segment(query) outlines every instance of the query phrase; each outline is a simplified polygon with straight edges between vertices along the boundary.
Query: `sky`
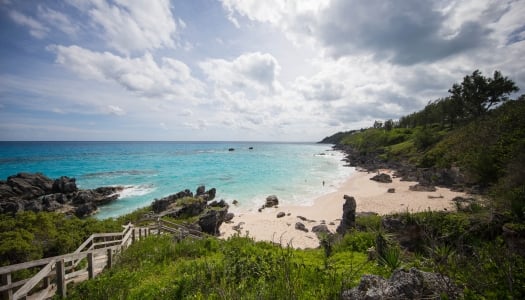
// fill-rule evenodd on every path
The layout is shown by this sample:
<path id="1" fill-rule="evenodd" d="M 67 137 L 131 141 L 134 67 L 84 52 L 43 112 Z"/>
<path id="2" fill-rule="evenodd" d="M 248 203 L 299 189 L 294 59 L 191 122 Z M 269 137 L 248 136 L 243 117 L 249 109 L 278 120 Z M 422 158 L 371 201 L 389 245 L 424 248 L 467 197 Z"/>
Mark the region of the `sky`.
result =
<path id="1" fill-rule="evenodd" d="M 372 126 L 374 120 L 396 119 L 423 108 L 429 101 L 448 96 L 448 88 L 478 68 L 487 77 L 497 69 L 525 90 L 525 0 L 366 0 L 80 0 L 48 1 L 0 0 L 0 140 L 106 140 L 227 141 L 318 141 L 337 132 Z"/>

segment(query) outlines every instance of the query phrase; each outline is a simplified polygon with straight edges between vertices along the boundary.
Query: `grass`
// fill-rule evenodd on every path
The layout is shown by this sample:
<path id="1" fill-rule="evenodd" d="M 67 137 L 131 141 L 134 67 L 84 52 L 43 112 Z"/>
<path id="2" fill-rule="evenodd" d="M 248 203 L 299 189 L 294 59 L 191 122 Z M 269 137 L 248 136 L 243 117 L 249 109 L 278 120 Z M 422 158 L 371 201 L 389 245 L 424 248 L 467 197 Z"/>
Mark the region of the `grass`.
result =
<path id="1" fill-rule="evenodd" d="M 77 299 L 243 299 L 337 299 L 343 289 L 356 285 L 363 273 L 385 274 L 387 271 L 372 261 L 367 260 L 366 254 L 349 251 L 335 251 L 326 264 L 323 249 L 305 250 L 297 250 L 290 248 L 282 248 L 266 242 L 256 242 L 249 238 L 236 236 L 225 241 L 212 238 L 198 241 L 188 240 L 174 244 L 169 236 L 152 236 L 131 246 L 120 258 L 116 267 L 92 280 L 80 284 L 72 289 L 68 298 Z"/>

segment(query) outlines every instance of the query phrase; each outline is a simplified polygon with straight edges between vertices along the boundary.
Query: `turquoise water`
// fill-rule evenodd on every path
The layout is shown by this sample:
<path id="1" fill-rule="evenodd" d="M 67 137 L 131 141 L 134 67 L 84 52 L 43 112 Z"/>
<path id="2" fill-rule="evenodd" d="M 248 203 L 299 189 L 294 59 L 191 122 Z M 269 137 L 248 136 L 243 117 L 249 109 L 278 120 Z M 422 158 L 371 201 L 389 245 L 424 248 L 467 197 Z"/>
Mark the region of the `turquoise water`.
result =
<path id="1" fill-rule="evenodd" d="M 188 188 L 193 191 L 200 185 L 217 188 L 217 198 L 229 201 L 238 200 L 241 208 L 261 207 L 267 195 L 276 194 L 283 204 L 309 204 L 317 197 L 333 190 L 352 172 L 351 168 L 343 167 L 342 153 L 331 151 L 329 145 L 294 143 L 187 142 L 0 142 L 0 180 L 19 172 L 40 172 L 52 178 L 67 176 L 76 178 L 79 188 L 95 188 L 100 186 L 119 185 L 127 186 L 118 200 L 109 205 L 102 207 L 97 217 L 104 218 L 121 215 L 149 204 L 156 198 L 160 198 Z M 227 151 L 232 147 L 236 151 Z"/>

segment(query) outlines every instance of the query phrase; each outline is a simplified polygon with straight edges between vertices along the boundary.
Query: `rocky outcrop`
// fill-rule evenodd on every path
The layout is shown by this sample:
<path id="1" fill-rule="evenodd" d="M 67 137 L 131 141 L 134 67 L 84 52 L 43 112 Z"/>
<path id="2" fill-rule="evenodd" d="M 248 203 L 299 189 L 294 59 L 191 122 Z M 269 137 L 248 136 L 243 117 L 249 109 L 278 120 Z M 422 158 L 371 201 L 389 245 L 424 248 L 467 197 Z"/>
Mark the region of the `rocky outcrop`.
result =
<path id="1" fill-rule="evenodd" d="M 355 198 L 347 195 L 344 195 L 345 202 L 343 206 L 343 215 L 339 225 L 336 230 L 336 232 L 342 235 L 344 235 L 350 228 L 354 228 L 355 226 L 356 203 L 356 202 Z"/>
<path id="2" fill-rule="evenodd" d="M 202 232 L 212 235 L 219 235 L 220 233 L 219 229 L 222 224 L 225 220 L 228 213 L 227 208 L 218 210 L 212 209 L 207 210 L 199 217 L 198 224 L 202 230 Z"/>
<path id="3" fill-rule="evenodd" d="M 186 189 L 186 190 L 178 192 L 178 193 L 170 195 L 161 199 L 155 199 L 153 203 L 152 204 L 152 209 L 155 213 L 159 213 L 166 210 L 168 207 L 170 205 L 179 199 L 181 199 L 187 197 L 193 197 L 193 193 L 190 190 Z"/>
<path id="4" fill-rule="evenodd" d="M 458 191 L 477 193 L 484 192 L 472 187 L 474 180 L 466 176 L 460 168 L 454 166 L 450 168 L 419 168 L 414 166 L 407 162 L 399 161 L 388 161 L 381 158 L 381 154 L 383 154 L 384 150 L 379 150 L 372 152 L 363 153 L 348 145 L 337 144 L 332 148 L 345 152 L 346 156 L 344 160 L 348 166 L 358 167 L 369 172 L 374 172 L 380 169 L 391 169 L 396 170 L 394 177 L 401 178 L 402 181 L 411 181 L 418 182 L 424 185 L 430 185 L 446 187 Z"/>
<path id="5" fill-rule="evenodd" d="M 156 199 L 151 205 L 153 211 L 159 216 L 169 216 L 176 219 L 195 219 L 194 223 L 189 225 L 205 233 L 218 236 L 220 227 L 222 223 L 231 221 L 234 217 L 233 213 L 228 213 L 229 206 L 224 200 L 207 202 L 215 197 L 216 191 L 215 187 L 207 191 L 205 186 L 199 186 L 196 191 L 195 196 L 187 189 L 160 199 Z"/>
<path id="6" fill-rule="evenodd" d="M 392 181 L 392 179 L 390 175 L 383 173 L 381 173 L 376 175 L 369 179 L 371 180 L 383 183 L 391 183 Z"/>
<path id="7" fill-rule="evenodd" d="M 444 294 L 449 299 L 456 299 L 460 297 L 460 289 L 447 277 L 440 274 L 421 271 L 412 267 L 409 271 L 399 269 L 393 272 L 392 276 L 388 279 L 375 275 L 364 275 L 361 280 L 358 286 L 350 290 L 344 291 L 341 296 L 341 299 L 347 300 L 370 299 L 368 300 L 393 299 L 441 299 Z"/>
<path id="8" fill-rule="evenodd" d="M 38 212 L 44 211 L 49 212 L 59 211 L 68 214 L 74 214 L 79 217 L 89 216 L 97 211 L 98 207 L 106 204 L 118 199 L 120 193 L 124 187 L 102 187 L 95 189 L 82 190 L 77 187 L 75 178 L 71 178 L 64 176 L 54 180 L 40 173 L 20 173 L 9 177 L 4 181 L 0 181 L 0 213 L 15 214 L 20 211 L 24 210 Z"/>

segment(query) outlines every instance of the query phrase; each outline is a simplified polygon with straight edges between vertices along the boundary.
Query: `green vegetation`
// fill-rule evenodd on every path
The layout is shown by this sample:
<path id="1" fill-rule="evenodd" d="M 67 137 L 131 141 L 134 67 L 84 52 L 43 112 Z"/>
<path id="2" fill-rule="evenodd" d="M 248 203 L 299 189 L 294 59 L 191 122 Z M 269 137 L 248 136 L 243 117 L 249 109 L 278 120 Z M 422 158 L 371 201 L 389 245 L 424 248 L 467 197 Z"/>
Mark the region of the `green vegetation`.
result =
<path id="1" fill-rule="evenodd" d="M 479 186 L 482 191 L 488 191 L 491 200 L 489 204 L 503 214 L 511 213 L 520 223 L 525 218 L 525 117 L 525 94 L 514 100 L 510 100 L 509 96 L 518 90 L 513 81 L 496 71 L 492 77 L 485 77 L 477 70 L 470 75 L 466 76 L 460 84 L 453 84 L 449 97 L 432 101 L 422 110 L 403 117 L 398 120 L 376 121 L 371 128 L 336 134 L 327 138 L 323 142 L 334 142 L 341 145 L 349 145 L 361 155 L 372 156 L 387 162 L 396 162 L 423 168 L 448 169 L 455 168 L 460 170 L 464 177 L 464 183 L 468 186 Z"/>
<path id="2" fill-rule="evenodd" d="M 117 267 L 91 281 L 84 282 L 72 290 L 71 299 L 107 299 L 109 294 L 111 299 L 338 299 L 342 289 L 354 286 L 364 272 L 388 276 L 388 270 L 367 259 L 365 253 L 345 251 L 334 251 L 325 264 L 325 256 L 322 249 L 310 250 L 296 250 L 289 248 L 282 248 L 267 242 L 255 242 L 249 238 L 236 236 L 224 241 L 210 238 L 203 240 L 186 240 L 175 244 L 169 236 L 151 237 L 134 245 L 123 254 Z"/>
<path id="3" fill-rule="evenodd" d="M 484 78 L 478 70 L 450 89 L 451 96 L 431 102 L 422 110 L 398 120 L 376 121 L 372 128 L 338 133 L 323 141 L 349 146 L 361 155 L 419 167 L 441 169 L 459 169 L 465 177 L 465 185 L 478 185 L 487 192 L 483 199 L 457 203 L 457 212 L 440 212 L 402 213 L 386 217 L 376 216 L 357 217 L 355 228 L 342 237 L 322 235 L 319 249 L 297 250 L 265 242 L 256 242 L 248 237 L 235 236 L 225 240 L 210 238 L 199 240 L 186 239 L 178 242 L 170 236 L 150 236 L 134 244 L 117 257 L 115 267 L 90 280 L 69 288 L 71 299 L 339 299 L 342 291 L 356 286 L 363 274 L 375 274 L 387 277 L 397 268 L 416 268 L 449 277 L 461 288 L 465 299 L 525 299 L 525 152 L 525 95 L 509 102 L 509 95 L 517 90 L 513 82 L 496 71 L 492 78 Z M 121 225 L 130 221 L 136 224 L 144 224 L 143 215 L 149 212 L 148 207 L 114 220 L 79 219 L 53 213 L 20 213 L 15 216 L 0 215 L 0 263 L 4 265 L 72 251 L 93 232 L 121 231 Z M 396 226 L 388 227 L 388 219 L 395 221 Z M 187 203 L 197 200 L 185 197 Z"/>
<path id="4" fill-rule="evenodd" d="M 69 217 L 59 213 L 36 213 L 28 211 L 19 213 L 15 216 L 0 214 L 0 265 L 2 266 L 68 253 L 73 251 L 86 239 L 93 233 L 106 232 L 117 232 L 122 231 L 121 223 L 115 220 L 111 220 L 100 221 L 92 218 L 84 219 L 79 219 L 73 216 Z"/>

